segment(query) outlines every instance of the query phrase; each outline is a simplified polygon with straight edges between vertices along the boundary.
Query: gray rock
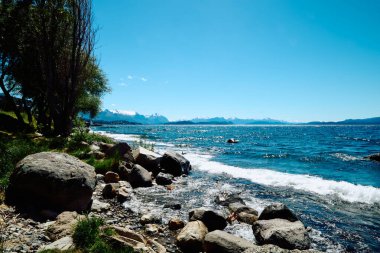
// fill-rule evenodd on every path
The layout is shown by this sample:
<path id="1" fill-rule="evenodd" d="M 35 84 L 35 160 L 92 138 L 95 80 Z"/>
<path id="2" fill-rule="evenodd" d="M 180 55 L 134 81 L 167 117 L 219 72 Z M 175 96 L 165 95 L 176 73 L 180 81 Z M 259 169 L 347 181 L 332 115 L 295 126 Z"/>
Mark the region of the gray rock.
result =
<path id="1" fill-rule="evenodd" d="M 293 250 L 283 249 L 277 246 L 269 244 L 261 246 L 254 245 L 256 246 L 251 248 L 250 248 L 243 252 L 244 253 L 321 253 L 320 251 L 314 250 L 313 249 L 307 250 L 301 250 L 295 249 Z"/>
<path id="2" fill-rule="evenodd" d="M 237 214 L 241 212 L 246 212 L 244 213 L 252 214 L 258 216 L 258 212 L 254 209 L 243 204 L 239 202 L 233 202 L 235 203 L 231 203 L 228 205 L 228 209 L 232 212 L 236 213 Z"/>
<path id="3" fill-rule="evenodd" d="M 149 214 L 145 214 L 140 218 L 140 222 L 142 225 L 149 224 L 159 224 L 163 221 L 162 220 L 157 214 L 147 213 Z"/>
<path id="4" fill-rule="evenodd" d="M 102 211 L 106 211 L 110 208 L 110 204 L 109 203 L 105 203 L 100 201 L 96 199 L 95 198 L 92 202 L 91 209 L 91 211 L 102 212 Z"/>
<path id="5" fill-rule="evenodd" d="M 156 183 L 159 185 L 168 185 L 172 184 L 172 180 L 173 176 L 172 175 L 160 172 L 156 177 Z"/>
<path id="6" fill-rule="evenodd" d="M 281 203 L 276 203 L 265 207 L 265 208 L 262 212 L 259 217 L 259 220 L 263 220 L 276 219 L 276 218 L 281 219 L 285 219 L 293 222 L 298 220 L 297 216 L 285 205 Z"/>
<path id="7" fill-rule="evenodd" d="M 131 199 L 132 191 L 133 190 L 127 187 L 120 187 L 117 191 L 117 200 L 122 203 L 126 201 Z"/>
<path id="8" fill-rule="evenodd" d="M 72 236 L 66 236 L 52 243 L 42 247 L 37 251 L 40 252 L 38 251 L 48 250 L 70 250 L 75 248 L 75 246 L 71 237 Z"/>
<path id="9" fill-rule="evenodd" d="M 185 253 L 196 253 L 202 251 L 202 247 L 203 241 L 205 237 L 208 232 L 207 228 L 203 223 L 202 221 L 191 221 L 181 230 L 176 239 L 177 246 Z"/>
<path id="10" fill-rule="evenodd" d="M 255 247 L 255 245 L 251 242 L 239 237 L 237 237 L 226 232 L 218 230 L 208 233 L 205 238 L 204 243 L 204 248 L 205 252 L 210 253 L 240 253 L 250 248 Z"/>
<path id="11" fill-rule="evenodd" d="M 177 153 L 172 151 L 169 151 L 165 153 L 161 159 L 160 164 L 161 169 L 162 169 L 167 173 L 171 174 L 174 176 L 180 176 L 183 174 L 188 175 L 191 169 L 191 167 L 190 162 L 185 158 L 181 155 Z"/>
<path id="12" fill-rule="evenodd" d="M 139 165 L 135 164 L 137 165 L 134 165 L 130 173 L 128 178 L 129 180 L 129 182 L 133 188 L 142 187 L 148 187 L 152 186 L 152 178 L 151 173 L 144 168 Z"/>
<path id="13" fill-rule="evenodd" d="M 227 226 L 227 222 L 224 216 L 216 211 L 210 210 L 203 208 L 199 208 L 197 209 L 191 210 L 189 213 L 189 221 L 194 221 L 199 220 L 203 222 L 205 224 L 209 231 L 218 230 L 222 230 Z"/>
<path id="14" fill-rule="evenodd" d="M 35 207 L 61 211 L 83 211 L 88 209 L 96 183 L 96 175 L 93 167 L 68 154 L 52 152 L 42 152 L 27 156 L 18 163 L 10 179 L 10 184 L 7 191 L 6 198 L 9 204 L 15 205 L 21 207 L 31 206 Z"/>
<path id="15" fill-rule="evenodd" d="M 250 213 L 243 212 L 239 212 L 236 217 L 238 221 L 252 225 L 258 220 L 258 216 Z"/>
<path id="16" fill-rule="evenodd" d="M 155 176 L 160 172 L 160 162 L 161 158 L 159 154 L 153 152 L 142 147 L 138 147 L 137 149 L 132 151 L 134 159 L 135 159 L 135 163 L 140 165 L 149 171 Z"/>
<path id="17" fill-rule="evenodd" d="M 110 157 L 118 155 L 119 156 L 123 158 L 127 161 L 134 162 L 134 160 L 131 147 L 125 142 L 119 142 L 106 151 L 105 152 L 106 156 Z"/>
<path id="18" fill-rule="evenodd" d="M 215 201 L 218 204 L 224 206 L 228 206 L 234 203 L 239 203 L 243 205 L 245 205 L 245 203 L 241 197 L 240 198 L 239 194 L 234 193 L 222 192 L 216 196 Z"/>
<path id="19" fill-rule="evenodd" d="M 252 227 L 256 239 L 259 244 L 273 244 L 286 249 L 298 249 L 302 250 L 310 248 L 310 244 L 311 242 L 308 233 L 301 221 L 297 221 L 293 222 L 283 219 L 273 219 L 269 220 L 260 220 L 254 223 Z"/>

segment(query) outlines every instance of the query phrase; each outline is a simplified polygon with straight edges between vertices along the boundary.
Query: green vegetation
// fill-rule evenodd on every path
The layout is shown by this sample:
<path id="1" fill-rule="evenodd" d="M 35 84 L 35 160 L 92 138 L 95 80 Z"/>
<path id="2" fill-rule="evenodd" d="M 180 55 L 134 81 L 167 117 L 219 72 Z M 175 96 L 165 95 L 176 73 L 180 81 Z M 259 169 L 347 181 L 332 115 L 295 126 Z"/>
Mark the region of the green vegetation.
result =
<path id="1" fill-rule="evenodd" d="M 127 248 L 121 248 L 123 249 L 113 247 L 105 238 L 113 235 L 116 233 L 110 228 L 105 228 L 101 229 L 101 226 L 104 225 L 104 221 L 100 218 L 94 217 L 87 217 L 84 219 L 79 221 L 76 226 L 74 232 L 73 236 L 73 240 L 76 246 L 84 252 L 95 253 L 113 253 L 111 252 L 120 253 L 130 253 L 134 250 Z"/>
<path id="2" fill-rule="evenodd" d="M 110 138 L 94 133 L 89 133 L 82 122 L 77 120 L 77 125 L 70 137 L 53 137 L 49 138 L 36 136 L 35 134 L 15 133 L 9 132 L 4 129 L 0 129 L 0 204 L 3 200 L 3 192 L 8 184 L 9 178 L 15 167 L 16 163 L 28 155 L 45 151 L 49 151 L 66 152 L 81 159 L 95 167 L 96 172 L 104 174 L 107 171 L 118 167 L 119 160 L 119 156 L 109 157 L 102 160 L 98 160 L 94 157 L 88 155 L 89 150 L 88 146 L 82 146 L 81 141 L 90 144 L 97 142 L 113 143 L 114 141 Z M 6 117 L 14 119 L 15 115 L 8 112 L 0 111 L 0 118 L 2 114 Z"/>
<path id="3" fill-rule="evenodd" d="M 102 95 L 109 91 L 107 80 L 94 55 L 95 39 L 96 28 L 93 24 L 92 5 L 92 0 L 50 0 L 42 1 L 10 0 L 0 1 L 0 88 L 5 98 L 4 107 L 12 111 L 20 125 L 28 124 L 33 127 L 37 127 L 39 132 L 51 136 L 70 136 L 73 125 L 73 121 L 79 113 L 88 113 L 92 118 L 99 112 L 100 108 Z"/>

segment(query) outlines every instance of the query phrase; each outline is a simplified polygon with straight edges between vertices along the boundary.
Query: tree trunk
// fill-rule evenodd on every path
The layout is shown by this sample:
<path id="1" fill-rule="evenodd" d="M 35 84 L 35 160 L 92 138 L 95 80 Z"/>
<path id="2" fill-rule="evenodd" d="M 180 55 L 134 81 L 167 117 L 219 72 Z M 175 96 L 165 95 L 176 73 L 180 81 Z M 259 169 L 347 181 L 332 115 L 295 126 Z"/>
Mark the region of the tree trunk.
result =
<path id="1" fill-rule="evenodd" d="M 16 116 L 18 120 L 22 125 L 25 124 L 20 112 L 19 107 L 18 109 L 17 105 L 13 99 L 13 98 L 8 91 L 5 86 L 3 81 L 3 77 L 1 77 L 0 80 L 0 86 L 3 92 L 6 99 L 10 104 L 12 108 L 12 109 Z"/>

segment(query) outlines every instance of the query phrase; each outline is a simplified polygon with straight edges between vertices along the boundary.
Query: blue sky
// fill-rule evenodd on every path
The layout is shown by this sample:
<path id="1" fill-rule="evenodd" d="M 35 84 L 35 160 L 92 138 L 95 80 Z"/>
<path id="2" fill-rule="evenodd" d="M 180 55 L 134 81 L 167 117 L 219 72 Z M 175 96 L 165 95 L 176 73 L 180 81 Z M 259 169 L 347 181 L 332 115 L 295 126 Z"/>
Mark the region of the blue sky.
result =
<path id="1" fill-rule="evenodd" d="M 112 92 L 103 98 L 103 108 L 136 111 L 143 114 L 159 113 L 173 120 L 216 116 L 250 118 L 272 118 L 292 121 L 335 120 L 380 116 L 380 1 L 324 0 L 186 0 L 116 0 L 110 1 L 94 0 L 93 9 L 96 23 L 99 27 L 96 54 L 112 88 Z"/>

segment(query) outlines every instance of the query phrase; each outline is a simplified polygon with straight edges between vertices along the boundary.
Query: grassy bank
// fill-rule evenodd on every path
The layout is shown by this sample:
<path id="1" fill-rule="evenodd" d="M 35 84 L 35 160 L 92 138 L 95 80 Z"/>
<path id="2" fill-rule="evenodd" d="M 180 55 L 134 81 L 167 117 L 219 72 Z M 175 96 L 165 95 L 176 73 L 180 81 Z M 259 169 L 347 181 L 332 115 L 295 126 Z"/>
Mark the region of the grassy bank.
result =
<path id="1" fill-rule="evenodd" d="M 82 124 L 77 124 L 77 126 L 70 137 L 66 138 L 57 137 L 51 138 L 47 138 L 37 134 L 32 131 L 19 131 L 17 127 L 8 124 L 14 123 L 15 115 L 0 110 L 0 117 L 5 118 L 8 125 L 5 125 L 3 120 L 0 126 L 0 204 L 4 198 L 4 191 L 9 183 L 9 178 L 13 171 L 18 161 L 31 154 L 46 151 L 65 152 L 77 157 L 95 167 L 96 173 L 103 173 L 115 166 L 118 162 L 118 157 L 112 157 L 99 160 L 91 155 L 87 155 L 89 151 L 89 147 L 83 146 L 83 142 L 90 144 L 97 142 L 113 143 L 113 139 L 104 136 L 89 132 Z"/>

